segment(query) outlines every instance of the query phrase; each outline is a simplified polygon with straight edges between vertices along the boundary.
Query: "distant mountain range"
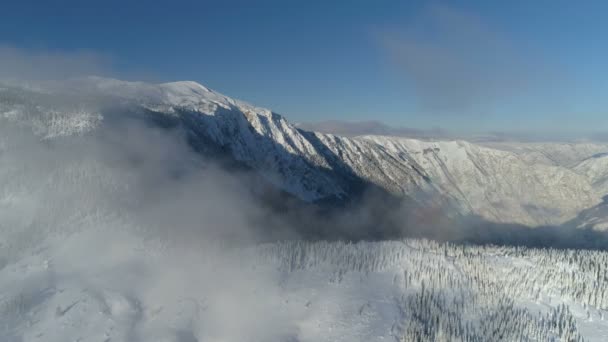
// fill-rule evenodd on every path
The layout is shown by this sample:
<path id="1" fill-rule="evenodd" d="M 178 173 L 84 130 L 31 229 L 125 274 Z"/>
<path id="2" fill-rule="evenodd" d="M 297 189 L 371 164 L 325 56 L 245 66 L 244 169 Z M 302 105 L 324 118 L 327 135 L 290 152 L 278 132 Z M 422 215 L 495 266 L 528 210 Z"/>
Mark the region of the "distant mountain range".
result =
<path id="1" fill-rule="evenodd" d="M 368 121 L 352 121 L 328 120 L 326 121 L 296 123 L 296 126 L 304 130 L 349 137 L 353 137 L 365 135 L 376 135 L 428 139 L 447 138 L 452 136 L 449 133 L 439 128 L 428 130 L 400 127 L 393 127 L 381 122 L 372 120 Z"/>

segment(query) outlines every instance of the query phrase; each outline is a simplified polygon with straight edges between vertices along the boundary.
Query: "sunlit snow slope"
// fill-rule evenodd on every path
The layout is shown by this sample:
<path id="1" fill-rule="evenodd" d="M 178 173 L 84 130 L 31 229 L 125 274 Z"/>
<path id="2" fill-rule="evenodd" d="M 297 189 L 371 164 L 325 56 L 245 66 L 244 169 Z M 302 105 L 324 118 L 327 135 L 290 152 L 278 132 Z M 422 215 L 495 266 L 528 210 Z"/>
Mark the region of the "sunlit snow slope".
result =
<path id="1" fill-rule="evenodd" d="M 594 189 L 599 195 L 603 196 L 608 195 L 608 153 L 599 153 L 583 160 L 574 167 L 574 170 L 588 178 L 591 182 Z"/>
<path id="2" fill-rule="evenodd" d="M 441 188 L 443 193 L 449 194 L 457 198 L 457 202 L 465 206 L 472 212 L 494 221 L 503 222 L 517 222 L 529 225 L 546 224 L 557 224 L 573 217 L 582 210 L 598 203 L 599 199 L 587 177 L 565 167 L 543 163 L 530 163 L 526 156 L 508 151 L 489 148 L 464 141 L 447 141 L 429 142 L 410 139 L 371 136 L 366 138 L 394 153 L 408 153 L 426 171 L 433 182 Z"/>

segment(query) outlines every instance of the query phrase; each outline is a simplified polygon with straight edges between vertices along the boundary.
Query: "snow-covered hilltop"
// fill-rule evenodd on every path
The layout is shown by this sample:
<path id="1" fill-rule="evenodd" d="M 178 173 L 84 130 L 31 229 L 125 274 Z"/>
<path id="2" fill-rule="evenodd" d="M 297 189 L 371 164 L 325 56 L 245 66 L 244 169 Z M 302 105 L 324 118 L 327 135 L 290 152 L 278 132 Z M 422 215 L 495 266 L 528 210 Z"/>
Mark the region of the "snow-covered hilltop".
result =
<path id="1" fill-rule="evenodd" d="M 373 186 L 395 195 L 439 203 L 449 202 L 456 211 L 464 215 L 473 214 L 495 222 L 511 222 L 529 225 L 558 224 L 573 218 L 580 211 L 600 203 L 605 190 L 597 187 L 603 180 L 598 171 L 584 171 L 584 165 L 571 168 L 587 156 L 603 151 L 601 145 L 574 146 L 565 144 L 482 146 L 462 141 L 425 142 L 411 139 L 379 137 L 363 137 L 349 138 L 300 130 L 282 117 L 270 111 L 225 96 L 194 82 L 180 82 L 153 84 L 98 78 L 87 78 L 60 83 L 8 86 L 0 90 L 0 118 L 11 120 L 26 120 L 45 138 L 74 134 L 82 134 L 103 125 L 109 102 L 145 112 L 149 116 L 174 120 L 187 129 L 199 147 L 214 149 L 253 169 L 277 187 L 306 201 L 345 200 L 359 193 L 366 187 Z M 69 106 L 53 101 L 53 97 L 67 98 Z"/>

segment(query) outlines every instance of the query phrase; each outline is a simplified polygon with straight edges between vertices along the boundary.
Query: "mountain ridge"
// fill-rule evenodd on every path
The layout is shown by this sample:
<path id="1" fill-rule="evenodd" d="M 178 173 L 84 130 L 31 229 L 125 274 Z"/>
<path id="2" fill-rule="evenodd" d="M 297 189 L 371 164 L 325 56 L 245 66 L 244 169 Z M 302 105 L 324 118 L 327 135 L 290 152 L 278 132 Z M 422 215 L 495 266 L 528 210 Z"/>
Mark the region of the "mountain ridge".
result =
<path id="1" fill-rule="evenodd" d="M 119 103 L 160 120 L 173 120 L 184 127 L 201 148 L 212 146 L 254 170 L 275 186 L 307 202 L 316 202 L 331 199 L 342 201 L 361 191 L 356 184 L 367 184 L 383 190 L 392 195 L 440 205 L 447 203 L 458 213 L 478 215 L 493 222 L 516 223 L 529 225 L 560 224 L 573 218 L 581 211 L 599 204 L 603 195 L 593 190 L 588 177 L 572 168 L 576 153 L 564 152 L 566 162 L 551 162 L 551 158 L 539 161 L 537 154 L 547 156 L 541 151 L 517 145 L 495 147 L 462 141 L 428 141 L 391 137 L 368 136 L 351 138 L 303 130 L 272 111 L 230 98 L 195 82 L 187 81 L 153 84 L 101 78 L 88 78 L 35 86 L 11 85 L 0 92 L 0 119 L 24 122 L 46 139 L 92 132 L 108 120 L 107 107 Z M 53 98 L 67 99 L 68 106 L 54 103 Z M 589 152 L 598 153 L 598 148 L 588 148 Z"/>

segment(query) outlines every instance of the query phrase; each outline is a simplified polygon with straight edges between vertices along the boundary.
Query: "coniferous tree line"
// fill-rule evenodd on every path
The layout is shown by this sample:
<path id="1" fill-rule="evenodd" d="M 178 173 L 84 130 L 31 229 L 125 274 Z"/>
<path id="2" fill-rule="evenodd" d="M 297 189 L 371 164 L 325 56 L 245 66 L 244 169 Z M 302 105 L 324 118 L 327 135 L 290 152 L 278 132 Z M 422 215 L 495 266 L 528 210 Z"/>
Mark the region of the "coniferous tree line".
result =
<path id="1" fill-rule="evenodd" d="M 347 243 L 343 242 L 315 242 L 294 241 L 265 245 L 260 254 L 266 261 L 271 260 L 284 272 L 289 273 L 312 268 L 324 268 L 333 274 L 330 281 L 340 282 L 346 274 L 398 270 L 392 280 L 401 290 L 401 296 L 395 300 L 401 313 L 401 321 L 396 328 L 404 341 L 582 341 L 575 316 L 571 313 L 571 305 L 586 311 L 588 321 L 594 314 L 602 319 L 608 307 L 608 252 L 579 250 L 539 249 L 521 247 L 462 245 L 424 240 L 409 239 L 400 241 Z M 545 303 L 545 310 L 531 310 L 522 303 Z"/>

